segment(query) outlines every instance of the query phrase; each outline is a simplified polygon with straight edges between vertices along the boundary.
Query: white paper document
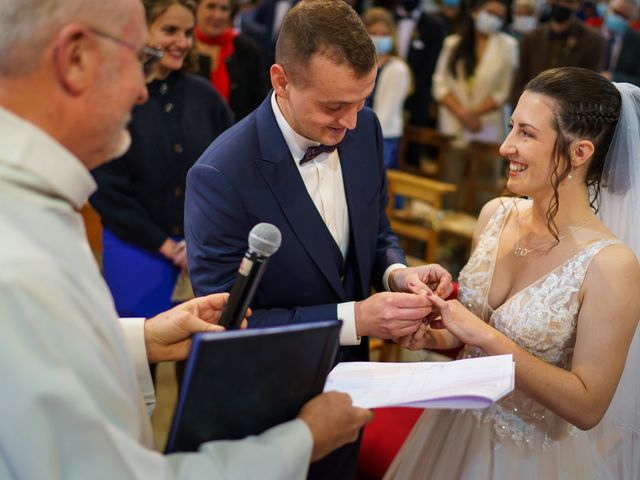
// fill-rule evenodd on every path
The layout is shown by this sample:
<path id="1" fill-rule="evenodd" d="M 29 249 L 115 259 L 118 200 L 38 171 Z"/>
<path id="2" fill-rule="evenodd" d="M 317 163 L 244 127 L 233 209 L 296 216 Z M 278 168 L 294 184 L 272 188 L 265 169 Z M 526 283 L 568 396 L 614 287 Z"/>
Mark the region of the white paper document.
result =
<path id="1" fill-rule="evenodd" d="M 515 368 L 512 355 L 500 355 L 445 362 L 391 363 L 381 362 L 346 362 L 338 364 L 328 376 L 324 391 L 340 391 L 350 394 L 355 406 L 366 408 L 397 406 L 421 408 L 437 408 L 456 409 L 485 408 L 513 390 Z"/>

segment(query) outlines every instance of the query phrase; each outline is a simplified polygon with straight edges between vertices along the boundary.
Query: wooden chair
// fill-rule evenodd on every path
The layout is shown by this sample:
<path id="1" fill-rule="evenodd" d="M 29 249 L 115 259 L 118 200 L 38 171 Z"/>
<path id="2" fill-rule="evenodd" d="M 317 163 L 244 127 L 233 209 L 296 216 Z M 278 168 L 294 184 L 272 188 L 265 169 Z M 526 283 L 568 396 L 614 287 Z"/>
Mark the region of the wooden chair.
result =
<path id="1" fill-rule="evenodd" d="M 473 142 L 469 145 L 470 155 L 470 162 L 467 180 L 465 188 L 465 194 L 463 208 L 466 212 L 477 214 L 480 207 L 478 204 L 478 193 L 483 192 L 489 192 L 492 198 L 502 195 L 506 186 L 506 179 L 505 175 L 506 161 L 499 153 L 500 144 L 477 142 Z M 482 173 L 488 174 L 484 178 L 480 178 Z"/>
<path id="2" fill-rule="evenodd" d="M 453 193 L 458 189 L 455 185 L 441 182 L 401 171 L 387 170 L 388 188 L 390 200 L 387 208 L 387 212 L 393 230 L 396 235 L 426 243 L 424 258 L 419 259 L 419 263 L 433 263 L 436 259 L 436 251 L 440 232 L 448 232 L 468 239 L 472 237 L 476 218 L 460 212 L 442 212 L 442 200 L 444 195 Z M 396 195 L 404 198 L 406 202 L 413 200 L 419 200 L 431 207 L 433 213 L 432 218 L 417 218 L 405 209 L 396 209 Z"/>
<path id="3" fill-rule="evenodd" d="M 452 137 L 444 135 L 431 128 L 409 125 L 407 125 L 404 130 L 399 149 L 399 169 L 405 171 L 420 175 L 426 175 L 434 178 L 441 171 L 446 160 Z M 410 145 L 416 145 L 420 147 L 427 147 L 434 152 L 430 161 L 425 163 L 419 160 L 419 165 L 408 163 L 407 153 Z"/>

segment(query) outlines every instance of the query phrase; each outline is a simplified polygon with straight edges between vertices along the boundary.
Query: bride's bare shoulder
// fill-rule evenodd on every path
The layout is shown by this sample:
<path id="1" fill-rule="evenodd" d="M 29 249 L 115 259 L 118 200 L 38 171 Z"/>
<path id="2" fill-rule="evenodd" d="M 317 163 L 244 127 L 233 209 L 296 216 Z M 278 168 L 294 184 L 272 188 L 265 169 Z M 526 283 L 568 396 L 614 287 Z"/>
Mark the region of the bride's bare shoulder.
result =
<path id="1" fill-rule="evenodd" d="M 587 288 L 591 287 L 597 290 L 602 294 L 604 289 L 611 295 L 618 295 L 627 299 L 638 297 L 637 292 L 640 291 L 640 266 L 635 254 L 624 243 L 615 243 L 607 246 L 597 253 L 589 265 L 585 279 L 585 285 Z"/>

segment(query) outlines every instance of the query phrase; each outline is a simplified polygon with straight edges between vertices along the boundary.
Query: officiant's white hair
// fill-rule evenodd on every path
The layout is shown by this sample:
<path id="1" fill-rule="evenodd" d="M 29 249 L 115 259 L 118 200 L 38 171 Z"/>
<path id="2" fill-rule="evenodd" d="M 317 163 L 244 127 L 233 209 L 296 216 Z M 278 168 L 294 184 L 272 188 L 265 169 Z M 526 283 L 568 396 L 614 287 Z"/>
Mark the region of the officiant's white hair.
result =
<path id="1" fill-rule="evenodd" d="M 89 25 L 99 24 L 117 29 L 126 19 L 126 9 L 121 8 L 122 2 L 117 0 L 2 0 L 0 10 L 0 76 L 15 76 L 29 73 L 36 69 L 49 41 L 67 24 L 77 22 Z"/>

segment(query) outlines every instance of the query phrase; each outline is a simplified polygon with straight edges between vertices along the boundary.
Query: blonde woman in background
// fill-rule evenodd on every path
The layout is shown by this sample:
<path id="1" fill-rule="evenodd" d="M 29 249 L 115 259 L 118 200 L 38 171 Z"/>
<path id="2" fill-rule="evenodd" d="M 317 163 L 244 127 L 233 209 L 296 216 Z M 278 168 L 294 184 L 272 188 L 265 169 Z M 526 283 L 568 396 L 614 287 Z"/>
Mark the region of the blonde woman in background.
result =
<path id="1" fill-rule="evenodd" d="M 396 28 L 393 19 L 388 11 L 382 8 L 371 8 L 364 13 L 363 21 L 375 46 L 377 57 L 378 74 L 373 92 L 367 100 L 367 105 L 373 108 L 381 124 L 384 142 L 384 163 L 387 168 L 398 168 L 398 149 L 403 130 L 403 108 L 405 100 L 411 91 L 411 73 L 407 64 L 398 56 L 396 42 Z"/>

